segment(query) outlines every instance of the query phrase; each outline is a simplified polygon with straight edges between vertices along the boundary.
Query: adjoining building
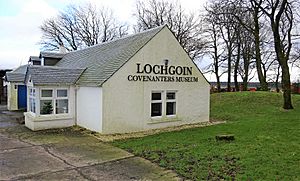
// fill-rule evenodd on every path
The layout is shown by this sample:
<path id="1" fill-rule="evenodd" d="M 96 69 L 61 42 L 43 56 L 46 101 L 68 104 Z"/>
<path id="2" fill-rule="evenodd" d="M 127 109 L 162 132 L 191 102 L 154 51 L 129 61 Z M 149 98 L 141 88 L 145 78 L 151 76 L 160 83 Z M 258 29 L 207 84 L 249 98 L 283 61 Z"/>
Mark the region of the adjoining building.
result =
<path id="1" fill-rule="evenodd" d="M 19 110 L 21 109 L 26 110 L 27 106 L 27 88 L 25 84 L 25 78 L 27 70 L 27 66 L 29 65 L 23 65 L 10 72 L 7 72 L 5 78 L 6 83 L 7 81 L 7 106 L 8 110 Z"/>
<path id="2" fill-rule="evenodd" d="M 178 42 L 167 26 L 163 26 L 140 33 L 65 54 L 54 54 L 47 57 L 56 56 L 57 61 L 54 65 L 48 66 L 44 64 L 28 66 L 25 82 L 27 86 L 27 111 L 25 115 L 25 123 L 28 128 L 36 130 L 63 127 L 78 125 L 94 131 L 106 134 L 132 132 L 185 124 L 204 122 L 209 121 L 209 111 L 210 85 L 197 67 Z M 44 58 L 42 62 L 46 60 L 45 55 L 39 55 Z"/>

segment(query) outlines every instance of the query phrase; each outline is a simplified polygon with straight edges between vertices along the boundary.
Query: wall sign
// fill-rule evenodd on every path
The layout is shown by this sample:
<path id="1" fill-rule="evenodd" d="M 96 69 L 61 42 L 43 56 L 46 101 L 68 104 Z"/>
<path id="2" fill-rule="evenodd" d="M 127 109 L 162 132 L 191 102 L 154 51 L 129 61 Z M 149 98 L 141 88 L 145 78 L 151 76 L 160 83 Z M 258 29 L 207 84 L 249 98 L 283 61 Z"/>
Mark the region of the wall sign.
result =
<path id="1" fill-rule="evenodd" d="M 136 74 L 130 75 L 128 75 L 128 81 L 137 81 L 148 82 L 146 81 L 155 82 L 198 82 L 198 77 L 196 77 L 192 76 L 192 71 L 193 67 L 181 66 L 172 66 L 174 65 L 168 66 L 167 64 L 163 65 L 159 65 L 155 64 L 155 65 L 148 64 L 142 65 L 138 62 L 136 65 Z"/>

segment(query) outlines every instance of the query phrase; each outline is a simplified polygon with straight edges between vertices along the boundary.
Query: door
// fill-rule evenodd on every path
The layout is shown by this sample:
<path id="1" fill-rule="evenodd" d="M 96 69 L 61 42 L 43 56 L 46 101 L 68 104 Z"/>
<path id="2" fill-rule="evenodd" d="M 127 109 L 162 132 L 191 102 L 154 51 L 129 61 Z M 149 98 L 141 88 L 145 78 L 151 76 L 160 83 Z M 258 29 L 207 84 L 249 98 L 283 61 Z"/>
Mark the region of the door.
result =
<path id="1" fill-rule="evenodd" d="M 26 109 L 27 107 L 27 89 L 25 85 L 18 85 L 18 109 Z"/>

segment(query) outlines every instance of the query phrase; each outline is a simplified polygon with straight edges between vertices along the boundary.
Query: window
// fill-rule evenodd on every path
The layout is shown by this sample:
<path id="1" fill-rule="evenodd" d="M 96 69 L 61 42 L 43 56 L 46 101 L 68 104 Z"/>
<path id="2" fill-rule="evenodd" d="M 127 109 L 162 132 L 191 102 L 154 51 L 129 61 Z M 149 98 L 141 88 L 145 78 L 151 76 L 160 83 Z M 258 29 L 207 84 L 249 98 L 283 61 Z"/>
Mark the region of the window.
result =
<path id="1" fill-rule="evenodd" d="M 175 116 L 176 114 L 176 91 L 159 91 L 161 92 L 156 91 L 151 93 L 151 117 L 160 117 L 164 115 L 167 116 Z M 164 93 L 165 92 L 167 93 Z"/>
<path id="2" fill-rule="evenodd" d="M 68 91 L 64 89 L 62 90 L 57 90 L 57 97 L 68 97 L 67 92 Z"/>
<path id="3" fill-rule="evenodd" d="M 35 104 L 36 97 L 35 99 L 36 93 L 35 95 L 35 90 L 34 88 L 30 88 L 29 91 L 29 111 L 35 113 L 36 113 L 36 102 Z"/>
<path id="4" fill-rule="evenodd" d="M 40 113 L 41 115 L 48 114 L 52 114 L 53 112 L 53 90 L 51 89 L 42 89 L 41 91 L 40 108 Z"/>
<path id="5" fill-rule="evenodd" d="M 68 97 L 68 90 L 66 89 L 43 89 L 41 90 L 40 107 L 40 113 L 41 115 L 50 114 L 65 114 L 69 112 L 68 105 L 69 104 Z"/>
<path id="6" fill-rule="evenodd" d="M 41 97 L 52 97 L 53 96 L 52 93 L 53 95 L 53 90 L 42 90 L 41 93 Z"/>
<path id="7" fill-rule="evenodd" d="M 162 115 L 162 92 L 152 92 L 151 99 L 151 117 L 163 116 Z"/>
<path id="8" fill-rule="evenodd" d="M 61 89 L 63 90 L 57 90 L 56 105 L 56 114 L 67 113 L 68 113 L 68 91 L 65 89 Z"/>
<path id="9" fill-rule="evenodd" d="M 166 95 L 166 113 L 167 117 L 169 115 L 176 115 L 176 93 L 174 92 L 167 92 Z"/>

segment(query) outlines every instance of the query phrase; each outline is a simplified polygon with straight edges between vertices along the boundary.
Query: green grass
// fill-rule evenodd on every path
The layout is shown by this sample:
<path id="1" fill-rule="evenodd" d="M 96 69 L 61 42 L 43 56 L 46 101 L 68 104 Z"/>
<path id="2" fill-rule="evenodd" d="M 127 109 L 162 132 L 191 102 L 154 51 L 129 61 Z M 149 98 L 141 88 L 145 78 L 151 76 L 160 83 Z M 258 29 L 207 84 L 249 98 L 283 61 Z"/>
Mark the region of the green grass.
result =
<path id="1" fill-rule="evenodd" d="M 229 180 L 235 179 L 236 180 L 300 180 L 300 95 L 293 95 L 293 104 L 295 109 L 287 111 L 282 109 L 282 98 L 281 94 L 262 92 L 238 92 L 236 93 L 229 93 L 215 94 L 211 95 L 211 119 L 227 120 L 227 123 L 203 128 L 197 128 L 149 136 L 141 138 L 118 141 L 114 142 L 113 144 L 129 151 L 136 155 L 146 158 L 166 168 L 175 170 L 180 175 L 188 179 L 197 180 L 218 180 L 222 179 Z M 215 135 L 224 134 L 234 134 L 235 140 L 231 142 L 219 141 L 215 141 Z"/>

